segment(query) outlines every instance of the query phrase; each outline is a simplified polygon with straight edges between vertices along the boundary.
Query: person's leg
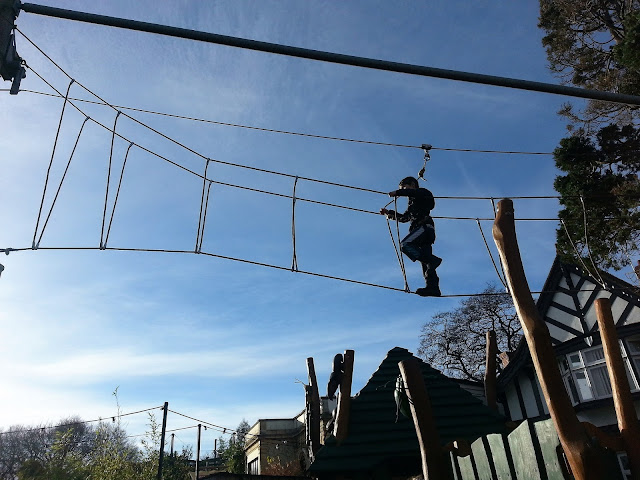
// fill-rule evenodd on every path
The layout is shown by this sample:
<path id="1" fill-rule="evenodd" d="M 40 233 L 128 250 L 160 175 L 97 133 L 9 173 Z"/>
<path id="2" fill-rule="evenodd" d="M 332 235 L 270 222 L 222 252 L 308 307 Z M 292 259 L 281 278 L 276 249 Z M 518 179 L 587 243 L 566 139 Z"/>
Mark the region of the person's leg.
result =
<path id="1" fill-rule="evenodd" d="M 419 260 L 420 260 L 426 285 L 426 287 L 422 289 L 418 289 L 416 293 L 423 296 L 439 296 L 441 295 L 439 287 L 439 278 L 436 272 L 437 267 L 441 264 L 442 259 L 432 254 L 432 245 L 435 240 L 435 234 L 432 229 L 433 234 L 425 237 L 425 242 L 421 247 L 422 254 Z"/>

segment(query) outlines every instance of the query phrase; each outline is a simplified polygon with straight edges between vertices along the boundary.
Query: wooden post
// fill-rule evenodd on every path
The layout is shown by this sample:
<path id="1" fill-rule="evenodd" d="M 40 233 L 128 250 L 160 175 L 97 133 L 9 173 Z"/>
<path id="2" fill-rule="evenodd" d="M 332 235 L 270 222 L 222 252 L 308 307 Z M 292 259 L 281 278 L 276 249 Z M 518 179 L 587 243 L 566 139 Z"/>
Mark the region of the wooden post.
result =
<path id="1" fill-rule="evenodd" d="M 201 423 L 196 426 L 198 427 L 197 434 L 197 450 L 196 454 L 195 475 L 195 479 L 197 480 L 199 479 L 200 471 L 200 458 L 201 436 Z"/>
<path id="2" fill-rule="evenodd" d="M 309 397 L 310 421 L 309 430 L 312 459 L 320 447 L 320 399 L 313 358 L 309 357 L 307 360 L 307 366 L 309 382 Z"/>
<path id="3" fill-rule="evenodd" d="M 496 375 L 497 344 L 495 331 L 491 330 L 486 332 L 486 359 L 484 379 L 485 396 L 488 407 L 497 412 Z"/>
<path id="4" fill-rule="evenodd" d="M 420 447 L 424 480 L 440 480 L 446 478 L 447 473 L 439 437 L 435 424 L 430 401 L 418 361 L 413 358 L 398 363 L 404 383 Z"/>
<path id="5" fill-rule="evenodd" d="M 162 480 L 162 476 L 164 455 L 165 438 L 166 434 L 166 428 L 168 408 L 168 402 L 164 402 L 163 411 L 163 418 L 161 434 L 160 441 L 160 445 L 158 465 L 157 480 Z"/>
<path id="6" fill-rule="evenodd" d="M 523 268 L 516 236 L 513 203 L 510 199 L 503 199 L 498 204 L 498 210 L 493 229 L 493 236 L 505 268 L 505 273 L 517 313 L 520 320 L 538 378 L 549 407 L 549 411 L 573 474 L 576 480 L 598 480 L 603 478 L 600 452 L 591 443 L 583 427 L 577 418 L 560 375 L 548 328 L 540 317 L 532 298 Z"/>
<path id="7" fill-rule="evenodd" d="M 337 411 L 334 430 L 334 435 L 338 443 L 346 439 L 348 432 L 348 428 L 352 380 L 354 360 L 354 350 L 345 350 L 343 370 L 344 372 L 340 388 Z"/>
<path id="8" fill-rule="evenodd" d="M 596 314 L 601 337 L 604 354 L 611 385 L 612 393 L 618 426 L 629 461 L 632 478 L 636 480 L 640 479 L 640 428 L 629 385 L 621 353 L 617 334 L 612 314 L 610 301 L 607 297 L 595 300 Z"/>

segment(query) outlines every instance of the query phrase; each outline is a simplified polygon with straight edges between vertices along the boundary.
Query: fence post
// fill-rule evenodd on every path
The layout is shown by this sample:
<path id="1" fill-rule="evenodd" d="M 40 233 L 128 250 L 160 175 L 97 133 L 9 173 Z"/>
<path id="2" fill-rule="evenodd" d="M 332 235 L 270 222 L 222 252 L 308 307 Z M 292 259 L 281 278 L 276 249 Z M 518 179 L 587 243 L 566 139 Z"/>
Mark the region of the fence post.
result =
<path id="1" fill-rule="evenodd" d="M 346 439 L 348 432 L 348 428 L 350 409 L 351 392 L 354 358 L 354 350 L 345 350 L 344 357 L 343 372 L 344 372 L 340 387 L 336 419 L 335 423 L 334 434 L 338 443 Z"/>

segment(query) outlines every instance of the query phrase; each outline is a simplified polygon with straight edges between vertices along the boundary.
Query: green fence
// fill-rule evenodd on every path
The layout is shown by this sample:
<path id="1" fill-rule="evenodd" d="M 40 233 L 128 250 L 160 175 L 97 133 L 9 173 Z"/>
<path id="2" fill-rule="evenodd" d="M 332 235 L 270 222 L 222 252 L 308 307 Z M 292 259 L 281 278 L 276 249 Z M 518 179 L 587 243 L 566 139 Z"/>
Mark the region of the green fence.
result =
<path id="1" fill-rule="evenodd" d="M 570 474 L 552 420 L 535 421 L 525 420 L 511 434 L 493 434 L 477 439 L 471 446 L 471 454 L 463 457 L 451 451 L 450 456 L 454 480 L 568 480 L 574 477 Z M 619 468 L 615 452 L 602 448 L 601 453 L 604 461 L 607 480 L 623 480 L 622 474 Z"/>

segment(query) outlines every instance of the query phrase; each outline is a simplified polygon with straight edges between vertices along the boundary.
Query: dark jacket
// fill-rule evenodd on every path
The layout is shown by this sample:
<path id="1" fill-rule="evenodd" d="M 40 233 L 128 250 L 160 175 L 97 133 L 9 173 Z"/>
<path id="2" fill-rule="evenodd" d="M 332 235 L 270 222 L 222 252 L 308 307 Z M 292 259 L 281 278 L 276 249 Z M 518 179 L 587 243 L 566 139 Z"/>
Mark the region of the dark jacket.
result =
<path id="1" fill-rule="evenodd" d="M 407 210 L 403 213 L 397 213 L 392 210 L 387 211 L 389 216 L 392 220 L 396 219 L 400 222 L 406 222 L 411 221 L 409 231 L 412 231 L 421 226 L 426 225 L 434 226 L 434 222 L 430 215 L 430 211 L 435 207 L 435 201 L 433 195 L 427 188 L 418 188 L 416 189 L 400 189 L 395 192 L 395 196 L 399 197 L 408 196 L 408 205 Z"/>

